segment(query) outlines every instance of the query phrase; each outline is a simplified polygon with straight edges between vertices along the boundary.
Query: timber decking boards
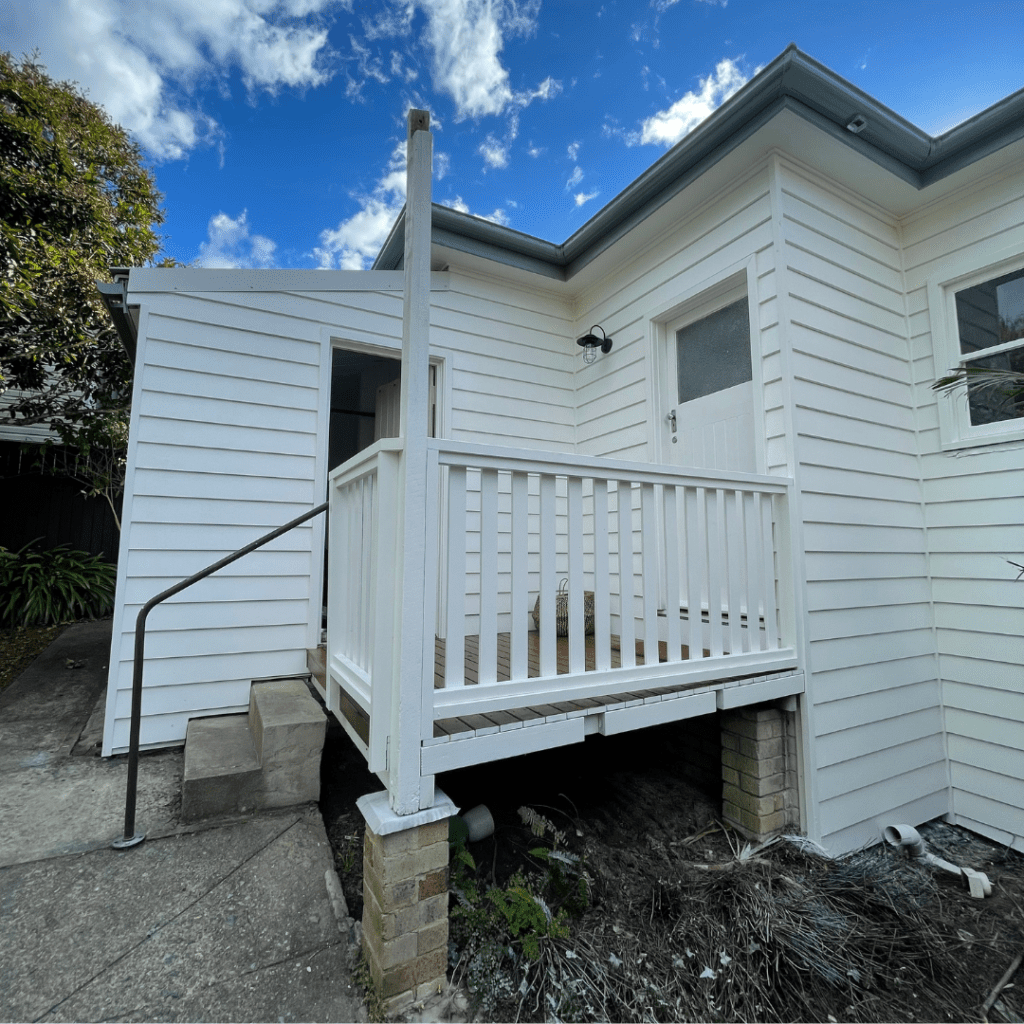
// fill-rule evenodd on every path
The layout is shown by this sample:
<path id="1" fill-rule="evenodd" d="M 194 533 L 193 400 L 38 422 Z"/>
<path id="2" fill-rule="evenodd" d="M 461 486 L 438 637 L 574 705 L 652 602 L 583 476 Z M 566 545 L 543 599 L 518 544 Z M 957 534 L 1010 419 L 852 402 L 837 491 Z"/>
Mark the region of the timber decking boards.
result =
<path id="1" fill-rule="evenodd" d="M 467 635 L 465 639 L 464 678 L 466 685 L 478 684 L 479 635 Z M 497 636 L 497 682 L 510 680 L 510 632 L 499 632 Z M 539 633 L 530 631 L 527 635 L 528 647 L 528 677 L 532 678 L 541 676 L 539 661 Z M 446 642 L 445 638 L 435 637 L 435 689 L 444 689 Z M 569 674 L 569 646 L 567 637 L 557 637 L 557 674 Z M 585 671 L 596 670 L 595 642 L 593 635 L 586 635 L 585 640 Z M 611 668 L 621 668 L 621 654 L 619 637 L 613 634 L 611 638 Z M 643 640 L 638 640 L 635 645 L 637 666 L 645 664 Z M 667 646 L 663 640 L 659 645 L 659 661 L 667 661 Z M 686 661 L 689 657 L 689 648 L 681 644 L 681 660 Z M 711 652 L 705 651 L 704 656 L 709 657 Z"/>
<path id="2" fill-rule="evenodd" d="M 433 735 L 435 743 L 464 734 L 484 735 L 521 727 L 538 721 L 592 714 L 597 710 L 642 703 L 672 695 L 679 695 L 718 684 L 691 683 L 680 685 L 639 689 L 596 698 L 578 698 L 573 700 L 439 720 L 434 722 Z M 341 712 L 364 741 L 368 743 L 369 719 L 365 712 L 342 691 Z M 478 684 L 479 635 L 468 635 L 465 639 L 465 680 L 467 685 Z M 498 681 L 508 681 L 510 633 L 497 634 L 497 655 Z M 435 637 L 435 689 L 444 688 L 446 641 Z M 326 683 L 326 651 L 322 648 L 308 650 L 307 663 L 311 672 Z M 528 670 L 530 678 L 539 676 L 539 634 L 532 632 L 528 634 Z M 568 638 L 558 637 L 557 642 L 557 670 L 559 674 L 568 674 Z M 611 635 L 611 668 L 621 668 L 620 637 Z M 593 636 L 586 636 L 586 671 L 594 671 L 596 664 Z M 639 639 L 636 643 L 636 665 L 644 665 L 644 644 Z M 666 642 L 659 642 L 659 661 L 667 661 Z M 790 674 L 784 673 L 752 673 L 753 679 Z M 681 645 L 681 658 L 688 660 L 688 646 Z"/>

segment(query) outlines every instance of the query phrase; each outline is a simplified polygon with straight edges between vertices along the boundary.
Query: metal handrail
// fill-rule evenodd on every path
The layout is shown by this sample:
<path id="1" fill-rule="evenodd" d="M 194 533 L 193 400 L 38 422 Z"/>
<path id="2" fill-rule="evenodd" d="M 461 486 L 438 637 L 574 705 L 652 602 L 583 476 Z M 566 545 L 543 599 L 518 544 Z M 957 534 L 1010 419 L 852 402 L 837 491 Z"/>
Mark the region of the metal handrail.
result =
<path id="1" fill-rule="evenodd" d="M 329 502 L 325 502 L 300 516 L 153 597 L 141 609 L 136 619 L 131 718 L 125 816 L 123 836 L 111 842 L 114 849 L 127 849 L 144 841 L 145 833 L 135 833 L 135 821 L 141 717 L 142 688 L 146 619 L 150 611 L 161 602 L 319 514 L 328 510 Z"/>

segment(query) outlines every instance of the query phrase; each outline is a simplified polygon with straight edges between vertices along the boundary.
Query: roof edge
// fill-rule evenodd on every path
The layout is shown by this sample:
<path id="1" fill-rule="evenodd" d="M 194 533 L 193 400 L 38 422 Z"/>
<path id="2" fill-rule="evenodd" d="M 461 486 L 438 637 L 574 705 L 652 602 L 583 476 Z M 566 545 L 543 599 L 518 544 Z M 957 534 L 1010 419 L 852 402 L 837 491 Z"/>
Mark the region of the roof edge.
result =
<path id="1" fill-rule="evenodd" d="M 611 244 L 710 167 L 784 108 L 789 109 L 919 190 L 1024 137 L 1024 88 L 937 137 L 933 137 L 790 43 L 788 47 L 691 132 L 673 146 L 560 245 L 434 203 L 432 209 L 432 242 L 553 277 L 568 280 Z M 373 269 L 394 269 L 401 264 L 404 247 L 404 208 L 373 264 Z M 856 134 L 848 127 L 858 114 L 867 124 Z"/>

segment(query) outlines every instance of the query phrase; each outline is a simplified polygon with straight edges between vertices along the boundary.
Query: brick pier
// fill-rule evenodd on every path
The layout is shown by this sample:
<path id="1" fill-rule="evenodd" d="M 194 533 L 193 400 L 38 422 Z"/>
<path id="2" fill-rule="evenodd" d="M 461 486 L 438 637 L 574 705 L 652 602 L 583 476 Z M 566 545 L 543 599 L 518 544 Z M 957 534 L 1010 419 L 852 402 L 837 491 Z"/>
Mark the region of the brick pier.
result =
<path id="1" fill-rule="evenodd" d="M 796 736 L 795 715 L 773 705 L 743 708 L 721 713 L 721 739 L 723 815 L 727 821 L 751 838 L 762 839 L 785 828 L 799 826 L 799 811 L 796 762 Z"/>
<path id="2" fill-rule="evenodd" d="M 448 922 L 448 839 L 449 819 L 458 809 L 439 791 L 433 808 L 403 817 L 391 812 L 385 792 L 362 797 L 357 803 L 366 820 L 363 867 L 363 949 L 374 981 L 389 1015 L 397 1014 L 416 1002 L 443 990 L 446 983 Z"/>

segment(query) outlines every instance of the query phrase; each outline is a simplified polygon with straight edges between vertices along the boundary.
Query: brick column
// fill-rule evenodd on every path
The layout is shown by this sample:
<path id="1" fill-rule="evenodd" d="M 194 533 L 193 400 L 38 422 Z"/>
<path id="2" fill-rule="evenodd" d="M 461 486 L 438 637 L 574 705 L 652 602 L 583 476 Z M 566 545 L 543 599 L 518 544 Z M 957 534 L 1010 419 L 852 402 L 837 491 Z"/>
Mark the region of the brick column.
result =
<path id="1" fill-rule="evenodd" d="M 428 810 L 400 817 L 390 810 L 386 792 L 362 797 L 356 802 L 366 821 L 363 866 L 363 948 L 370 971 L 387 1013 L 391 1016 L 443 989 L 446 983 L 448 923 L 448 820 L 458 809 L 438 790 L 435 805 Z"/>
<path id="2" fill-rule="evenodd" d="M 744 707 L 721 714 L 723 801 L 723 815 L 726 821 L 751 838 L 762 839 L 789 826 L 799 826 L 799 811 L 795 762 L 795 716 L 774 706 Z"/>

